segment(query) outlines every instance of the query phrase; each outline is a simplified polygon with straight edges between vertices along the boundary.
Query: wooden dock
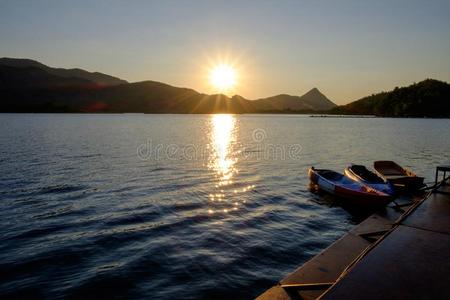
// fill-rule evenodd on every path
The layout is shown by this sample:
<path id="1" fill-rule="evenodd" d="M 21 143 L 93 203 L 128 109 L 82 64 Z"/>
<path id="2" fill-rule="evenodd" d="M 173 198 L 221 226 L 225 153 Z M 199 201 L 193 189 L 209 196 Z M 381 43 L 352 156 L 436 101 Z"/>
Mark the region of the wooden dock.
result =
<path id="1" fill-rule="evenodd" d="M 258 297 L 257 300 L 335 299 L 450 299 L 450 186 L 446 185 L 434 192 L 420 197 L 404 197 L 395 201 L 400 205 L 391 204 L 383 211 L 375 213 L 333 244 Z"/>

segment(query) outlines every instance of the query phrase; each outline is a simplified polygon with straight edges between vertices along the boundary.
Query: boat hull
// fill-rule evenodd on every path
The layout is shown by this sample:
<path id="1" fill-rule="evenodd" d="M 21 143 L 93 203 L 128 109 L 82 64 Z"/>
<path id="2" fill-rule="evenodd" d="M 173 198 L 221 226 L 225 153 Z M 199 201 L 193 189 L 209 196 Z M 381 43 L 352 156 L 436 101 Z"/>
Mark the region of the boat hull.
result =
<path id="1" fill-rule="evenodd" d="M 344 174 L 351 179 L 366 185 L 374 189 L 393 196 L 395 195 L 395 188 L 392 183 L 383 179 L 383 178 L 376 174 L 368 170 L 366 167 L 358 165 L 353 165 L 348 167 L 344 170 Z"/>
<path id="2" fill-rule="evenodd" d="M 327 192 L 340 198 L 349 204 L 361 206 L 384 206 L 393 200 L 392 196 L 375 190 L 358 182 L 352 180 L 339 173 L 330 170 L 316 169 L 312 167 L 308 170 L 308 175 L 312 183 L 318 186 L 322 190 Z M 327 178 L 326 173 L 327 171 L 329 176 L 331 171 L 336 178 Z"/>
<path id="3" fill-rule="evenodd" d="M 392 161 L 375 161 L 374 164 L 374 168 L 379 176 L 394 185 L 398 188 L 405 189 L 416 189 L 422 187 L 424 184 L 424 178 L 417 175 L 411 171 L 404 168 Z"/>

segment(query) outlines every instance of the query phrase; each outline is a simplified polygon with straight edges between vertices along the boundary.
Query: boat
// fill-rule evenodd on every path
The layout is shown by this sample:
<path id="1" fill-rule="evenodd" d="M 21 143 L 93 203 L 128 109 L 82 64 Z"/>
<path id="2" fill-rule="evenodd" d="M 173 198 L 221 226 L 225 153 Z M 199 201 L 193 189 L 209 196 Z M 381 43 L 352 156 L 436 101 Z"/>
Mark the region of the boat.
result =
<path id="1" fill-rule="evenodd" d="M 396 163 L 392 161 L 374 161 L 374 168 L 379 176 L 381 176 L 384 180 L 388 181 L 397 187 L 409 189 L 414 189 L 422 187 L 424 184 L 424 178 L 418 176 L 413 172 L 402 167 Z"/>
<path id="2" fill-rule="evenodd" d="M 307 173 L 312 183 L 316 184 L 320 189 L 339 197 L 346 201 L 348 204 L 366 206 L 384 206 L 393 200 L 392 196 L 388 194 L 372 188 L 362 183 L 356 181 L 340 173 L 326 169 L 316 169 L 312 166 Z"/>
<path id="3" fill-rule="evenodd" d="M 351 165 L 344 170 L 344 174 L 351 179 L 369 186 L 374 189 L 383 192 L 392 196 L 396 195 L 395 194 L 395 189 L 393 185 L 388 181 L 384 179 L 375 173 L 369 170 L 363 165 Z"/>

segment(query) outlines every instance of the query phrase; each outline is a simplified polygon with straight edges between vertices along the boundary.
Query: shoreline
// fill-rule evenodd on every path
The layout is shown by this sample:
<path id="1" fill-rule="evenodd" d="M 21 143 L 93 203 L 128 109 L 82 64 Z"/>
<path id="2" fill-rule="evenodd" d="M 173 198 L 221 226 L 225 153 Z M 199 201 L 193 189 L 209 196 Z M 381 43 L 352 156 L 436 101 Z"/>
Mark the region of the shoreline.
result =
<path id="1" fill-rule="evenodd" d="M 6 115 L 10 114 L 13 115 L 24 114 L 24 115 L 28 114 L 57 115 L 59 114 L 64 115 L 68 115 L 72 114 L 77 115 L 193 115 L 213 115 L 217 114 L 236 115 L 246 115 L 281 116 L 302 116 L 312 118 L 351 118 L 374 119 L 436 119 L 449 120 L 450 117 L 430 117 L 426 116 L 422 117 L 379 116 L 373 115 L 335 115 L 303 113 L 228 113 L 224 112 L 212 113 L 186 113 L 164 112 L 147 113 L 143 112 L 0 112 L 0 115 Z"/>

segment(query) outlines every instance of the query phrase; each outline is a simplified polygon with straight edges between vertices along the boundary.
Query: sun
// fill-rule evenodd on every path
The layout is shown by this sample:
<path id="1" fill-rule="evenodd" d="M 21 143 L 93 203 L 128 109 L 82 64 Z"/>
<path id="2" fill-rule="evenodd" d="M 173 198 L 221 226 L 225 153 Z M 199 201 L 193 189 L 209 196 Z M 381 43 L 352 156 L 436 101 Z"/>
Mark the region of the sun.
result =
<path id="1" fill-rule="evenodd" d="M 221 92 L 225 92 L 229 91 L 235 87 L 237 83 L 237 73 L 233 66 L 226 64 L 218 64 L 211 69 L 209 76 L 209 80 L 212 86 L 216 89 Z"/>

